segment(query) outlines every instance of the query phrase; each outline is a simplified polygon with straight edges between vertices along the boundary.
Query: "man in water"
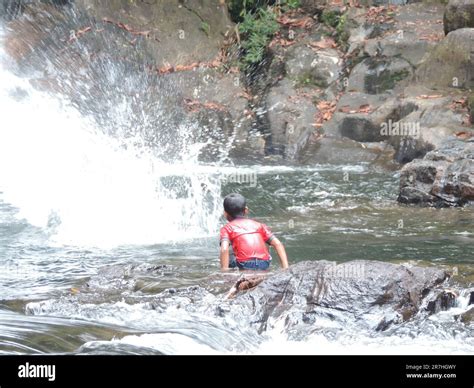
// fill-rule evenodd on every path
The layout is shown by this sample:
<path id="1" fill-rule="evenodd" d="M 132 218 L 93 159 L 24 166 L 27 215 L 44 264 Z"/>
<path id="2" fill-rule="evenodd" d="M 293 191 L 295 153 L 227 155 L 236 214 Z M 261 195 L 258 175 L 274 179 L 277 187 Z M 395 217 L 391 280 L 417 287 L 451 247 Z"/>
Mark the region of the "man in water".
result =
<path id="1" fill-rule="evenodd" d="M 273 234 L 267 226 L 254 220 L 247 218 L 248 210 L 246 204 L 246 200 L 241 194 L 230 194 L 224 198 L 224 216 L 229 222 L 220 230 L 220 262 L 221 270 L 225 270 L 237 267 L 244 270 L 265 270 L 269 268 L 271 260 L 267 244 L 275 248 L 279 257 L 282 269 L 288 268 L 288 262 L 286 252 L 284 246 Z M 230 244 L 232 246 L 234 254 L 230 254 Z"/>

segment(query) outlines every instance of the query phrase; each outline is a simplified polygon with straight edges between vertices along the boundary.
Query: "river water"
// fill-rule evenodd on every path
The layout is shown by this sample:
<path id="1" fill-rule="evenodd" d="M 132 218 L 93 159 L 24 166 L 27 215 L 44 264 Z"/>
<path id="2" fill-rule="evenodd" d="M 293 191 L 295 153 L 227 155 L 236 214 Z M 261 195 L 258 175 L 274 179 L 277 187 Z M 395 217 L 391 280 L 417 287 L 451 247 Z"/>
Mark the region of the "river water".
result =
<path id="1" fill-rule="evenodd" d="M 176 128 L 180 148 L 173 161 L 157 147 L 151 148 L 141 143 L 139 132 L 132 137 L 105 133 L 94 120 L 75 109 L 64 98 L 34 90 L 27 77 L 19 77 L 8 70 L 8 58 L 3 57 L 4 64 L 0 72 L 0 337 L 0 353 L 163 354 L 237 353 L 396 354 L 472 353 L 474 349 L 473 327 L 456 322 L 453 317 L 466 309 L 467 301 L 462 291 L 456 308 L 424 318 L 416 319 L 383 333 L 361 333 L 348 328 L 333 336 L 323 330 L 306 337 L 291 337 L 277 324 L 264 334 L 257 334 L 253 328 L 213 317 L 189 306 L 203 306 L 222 297 L 237 273 L 219 274 L 217 233 L 223 222 L 221 215 L 221 197 L 236 190 L 247 196 L 251 216 L 267 223 L 286 245 L 290 262 L 325 259 L 340 262 L 357 259 L 366 259 L 441 267 L 455 273 L 450 285 L 464 291 L 473 285 L 474 216 L 472 208 L 446 209 L 423 209 L 401 206 L 396 201 L 398 174 L 371 164 L 295 166 L 270 164 L 232 165 L 226 158 L 210 163 L 199 162 L 197 156 L 204 145 L 187 137 L 188 126 Z M 156 295 L 195 286 L 205 289 L 200 300 L 178 296 L 161 308 L 151 307 L 150 301 Z M 111 110 L 107 114 L 116 116 L 122 113 Z M 279 265 L 274 259 L 273 270 Z"/>

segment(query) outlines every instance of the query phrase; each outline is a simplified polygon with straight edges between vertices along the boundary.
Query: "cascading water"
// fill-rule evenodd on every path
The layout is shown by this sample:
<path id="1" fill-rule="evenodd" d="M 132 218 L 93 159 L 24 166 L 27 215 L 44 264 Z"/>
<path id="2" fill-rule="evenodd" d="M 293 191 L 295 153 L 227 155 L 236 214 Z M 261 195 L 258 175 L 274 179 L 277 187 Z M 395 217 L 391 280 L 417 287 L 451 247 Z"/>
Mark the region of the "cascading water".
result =
<path id="1" fill-rule="evenodd" d="M 200 165 L 197 159 L 203 144 L 189 140 L 190 127 L 183 125 L 175 127 L 175 138 L 159 139 L 160 128 L 154 128 L 158 135 L 153 149 L 145 146 L 139 128 L 133 128 L 135 136 L 126 135 L 117 127 L 114 136 L 105 135 L 92 117 L 85 117 L 63 99 L 35 90 L 26 79 L 20 79 L 2 67 L 0 71 L 0 101 L 2 121 L 0 136 L 0 187 L 3 199 L 19 209 L 18 217 L 24 218 L 33 225 L 47 229 L 54 241 L 63 244 L 105 246 L 133 244 L 150 244 L 205 236 L 216 231 L 220 209 L 220 187 L 216 168 Z M 124 100 L 125 109 L 117 106 L 115 112 L 109 111 L 115 125 L 119 126 L 130 113 Z M 165 152 L 161 147 L 173 146 L 180 150 L 169 163 Z M 135 120 L 138 127 L 143 121 Z"/>

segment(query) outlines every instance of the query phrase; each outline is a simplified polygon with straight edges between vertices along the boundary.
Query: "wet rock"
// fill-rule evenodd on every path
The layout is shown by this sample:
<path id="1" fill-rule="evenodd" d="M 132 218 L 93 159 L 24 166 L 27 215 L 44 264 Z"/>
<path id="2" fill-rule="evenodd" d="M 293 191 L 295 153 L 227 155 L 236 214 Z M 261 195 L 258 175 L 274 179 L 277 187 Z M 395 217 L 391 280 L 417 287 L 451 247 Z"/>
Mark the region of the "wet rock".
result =
<path id="1" fill-rule="evenodd" d="M 445 34 L 455 30 L 468 27 L 470 28 L 474 28 L 474 0 L 450 0 L 445 10 L 443 21 Z"/>
<path id="2" fill-rule="evenodd" d="M 445 311 L 455 306 L 456 304 L 456 299 L 458 296 L 455 291 L 449 290 L 442 290 L 436 294 L 428 301 L 426 309 L 429 313 L 433 314 L 437 313 L 441 311 Z"/>
<path id="3" fill-rule="evenodd" d="M 172 288 L 164 291 L 154 297 L 150 302 L 151 309 L 160 311 L 162 312 L 168 309 L 184 309 L 189 312 L 192 312 L 205 309 L 205 306 L 214 304 L 215 296 L 205 289 L 199 286 L 189 286 L 191 287 L 176 288 Z"/>
<path id="4" fill-rule="evenodd" d="M 211 61 L 216 58 L 223 43 L 226 32 L 234 26 L 228 15 L 227 8 L 218 0 L 205 0 L 197 2 L 185 2 L 178 0 L 169 0 L 165 2 L 131 2 L 127 0 L 119 0 L 111 2 L 106 2 L 98 0 L 75 0 L 76 8 L 84 11 L 96 20 L 108 19 L 115 22 L 130 26 L 134 31 L 150 31 L 150 39 L 144 40 L 144 49 L 153 56 L 154 62 L 162 66 L 169 65 L 173 66 L 190 64 L 194 62 Z"/>
<path id="5" fill-rule="evenodd" d="M 458 316 L 457 319 L 463 323 L 468 324 L 472 324 L 474 321 L 474 307 L 471 307 L 470 309 L 463 313 Z"/>
<path id="6" fill-rule="evenodd" d="M 254 289 L 244 294 L 239 294 L 231 303 L 232 313 L 247 317 L 260 332 L 269 328 L 276 321 L 283 321 L 287 330 L 291 332 L 298 326 L 298 333 L 304 333 L 305 327 L 314 328 L 320 322 L 330 320 L 333 325 L 342 327 L 351 322 L 373 330 L 384 330 L 394 323 L 408 320 L 418 311 L 427 292 L 444 281 L 448 276 L 446 272 L 432 268 L 410 267 L 388 263 L 371 261 L 353 261 L 337 265 L 326 261 L 299 262 L 285 271 L 279 272 L 269 277 Z"/>
<path id="7" fill-rule="evenodd" d="M 299 152 L 305 145 L 314 129 L 313 125 L 317 110 L 312 102 L 298 96 L 298 92 L 288 79 L 284 79 L 270 90 L 266 98 L 267 115 L 271 131 L 271 144 L 267 144 L 267 147 L 271 147 L 273 153 L 281 155 L 290 160 L 295 159 Z"/>
<path id="8" fill-rule="evenodd" d="M 185 135 L 187 140 L 208 144 L 200 150 L 199 159 L 205 161 L 222 159 L 235 140 L 235 148 L 249 148 L 249 132 L 251 120 L 247 111 L 248 102 L 238 74 L 226 73 L 215 67 L 220 63 L 201 65 L 216 60 L 224 43 L 225 33 L 232 25 L 228 19 L 226 8 L 220 7 L 217 0 L 209 0 L 200 3 L 182 4 L 177 1 L 158 3 L 118 1 L 111 6 L 99 1 L 80 0 L 72 7 L 55 7 L 49 4 L 34 3 L 26 5 L 22 16 L 11 22 L 5 43 L 7 52 L 14 58 L 19 72 L 33 72 L 35 77 L 31 82 L 37 88 L 59 94 L 70 100 L 72 105 L 85 115 L 94 117 L 105 133 L 125 137 L 140 135 L 145 145 L 160 149 L 163 158 L 171 161 L 181 154 L 183 141 L 176 134 Z M 205 22 L 211 26 L 207 34 L 201 30 Z M 124 97 L 127 101 L 124 109 Z"/>
<path id="9" fill-rule="evenodd" d="M 397 84 L 404 80 L 409 80 L 413 74 L 412 67 L 409 62 L 401 58 L 393 57 L 395 58 L 367 58 L 353 68 L 348 79 L 348 91 L 373 94 L 380 94 L 394 89 Z"/>
<path id="10" fill-rule="evenodd" d="M 469 302 L 468 300 L 468 305 L 470 305 L 474 304 L 474 291 L 471 291 L 470 293 Z"/>
<path id="11" fill-rule="evenodd" d="M 445 88 L 452 87 L 468 89 L 474 87 L 474 57 L 472 53 L 474 52 L 474 28 L 463 28 L 451 32 L 442 40 L 416 71 L 416 78 L 421 82 L 433 88 Z"/>
<path id="12" fill-rule="evenodd" d="M 398 123 L 393 118 L 391 123 L 387 122 L 392 127 L 387 140 L 397 151 L 395 157 L 396 161 L 400 163 L 407 163 L 417 158 L 422 158 L 426 153 L 442 146 L 455 133 L 461 131 L 466 131 L 462 124 L 464 112 L 451 110 L 452 97 L 439 94 L 439 98 L 424 99 L 418 97 L 421 95 L 430 95 L 434 92 L 415 85 L 415 86 L 406 88 L 404 92 L 406 96 L 402 100 L 404 106 L 417 107 L 401 117 Z M 398 131 L 395 130 L 398 125 Z"/>
<path id="13" fill-rule="evenodd" d="M 402 203 L 440 207 L 461 206 L 474 201 L 474 142 L 466 142 L 458 140 L 451 140 L 439 149 L 430 152 L 422 159 L 417 159 L 404 166 L 401 172 L 400 181 L 400 190 L 398 201 Z"/>

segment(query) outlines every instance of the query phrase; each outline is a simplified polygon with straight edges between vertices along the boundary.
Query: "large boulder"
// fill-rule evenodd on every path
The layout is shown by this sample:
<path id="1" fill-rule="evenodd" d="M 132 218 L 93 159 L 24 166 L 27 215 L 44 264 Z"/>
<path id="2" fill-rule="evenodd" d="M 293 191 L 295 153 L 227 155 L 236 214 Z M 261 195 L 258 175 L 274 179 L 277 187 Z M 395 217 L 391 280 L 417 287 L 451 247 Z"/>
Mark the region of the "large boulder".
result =
<path id="1" fill-rule="evenodd" d="M 445 10 L 443 21 L 445 34 L 455 30 L 468 27 L 469 28 L 474 28 L 474 0 L 450 0 Z"/>
<path id="2" fill-rule="evenodd" d="M 427 153 L 423 159 L 417 159 L 405 165 L 401 172 L 400 181 L 400 192 L 398 198 L 399 203 L 416 204 L 424 206 L 446 207 L 451 206 L 462 206 L 474 201 L 474 141 L 451 140 L 438 149 Z"/>
<path id="3" fill-rule="evenodd" d="M 448 276 L 446 272 L 433 268 L 410 267 L 382 262 L 359 260 L 336 265 L 334 262 L 320 261 L 301 262 L 292 266 L 286 271 L 273 274 L 254 289 L 247 293 L 238 295 L 231 303 L 230 314 L 236 314 L 242 319 L 247 319 L 254 324 L 260 333 L 269 329 L 275 321 L 283 322 L 287 333 L 303 336 L 319 325 L 342 329 L 347 325 L 357 325 L 361 328 L 372 330 L 386 330 L 390 325 L 411 319 L 420 309 L 424 300 L 429 294 L 431 290 L 441 284 Z"/>
<path id="4" fill-rule="evenodd" d="M 474 87 L 474 28 L 463 28 L 451 32 L 438 45 L 420 66 L 417 70 L 416 74 L 416 78 L 424 84 L 433 88 L 446 88 L 451 87 L 468 89 Z"/>
<path id="5" fill-rule="evenodd" d="M 432 91 L 414 86 L 404 90 L 405 96 L 402 100 L 404 106 L 410 106 L 414 108 L 410 111 L 404 111 L 407 113 L 400 118 L 398 122 L 394 121 L 386 123 L 388 135 L 386 140 L 395 147 L 396 151 L 395 158 L 399 163 L 407 163 L 417 158 L 422 158 L 427 152 L 440 147 L 445 143 L 447 139 L 455 133 L 464 131 L 463 122 L 465 113 L 465 109 L 453 109 L 453 96 L 433 95 Z M 433 98 L 422 98 L 419 96 L 429 95 L 431 94 Z"/>

